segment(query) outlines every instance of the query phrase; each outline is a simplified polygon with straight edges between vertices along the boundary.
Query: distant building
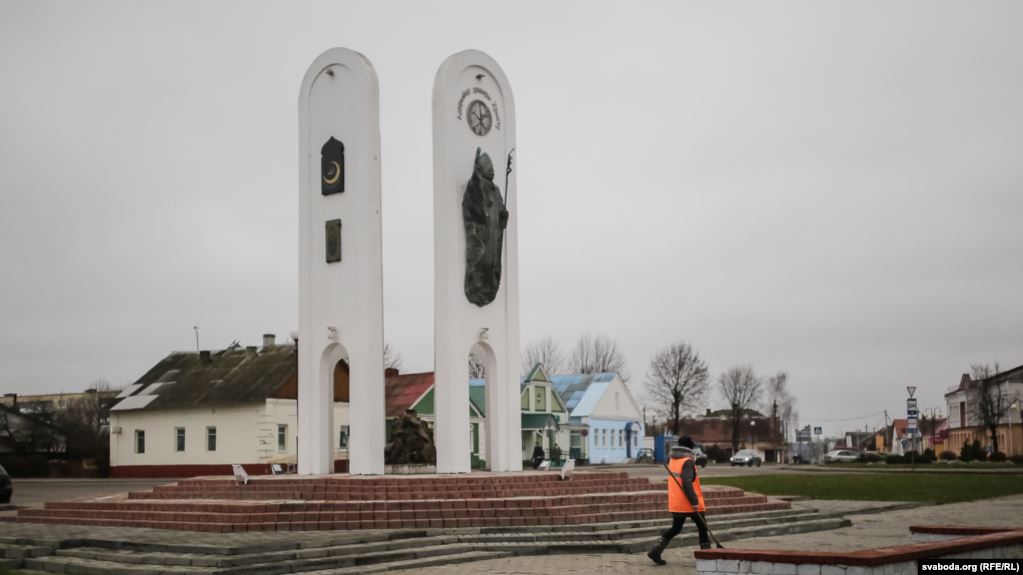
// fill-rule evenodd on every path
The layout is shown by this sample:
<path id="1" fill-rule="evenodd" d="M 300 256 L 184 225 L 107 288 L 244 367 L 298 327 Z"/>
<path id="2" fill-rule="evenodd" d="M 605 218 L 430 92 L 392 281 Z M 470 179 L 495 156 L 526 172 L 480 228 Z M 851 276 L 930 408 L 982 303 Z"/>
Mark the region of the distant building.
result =
<path id="1" fill-rule="evenodd" d="M 229 473 L 231 464 L 242 464 L 250 474 L 268 473 L 270 463 L 294 464 L 297 452 L 297 348 L 293 345 L 276 345 L 271 335 L 262 348 L 234 346 L 221 351 L 172 352 L 116 397 L 110 412 L 110 460 L 112 477 L 181 477 Z M 530 459 L 534 446 L 540 443 L 549 459 L 558 451 L 562 459 L 571 458 L 594 463 L 624 462 L 635 454 L 643 431 L 640 408 L 618 375 L 612 373 L 548 377 L 539 364 L 520 382 L 521 392 L 523 461 Z M 389 420 L 400 416 L 407 409 L 413 409 L 431 428 L 434 423 L 434 373 L 399 374 L 396 370 L 385 370 L 385 414 Z M 346 471 L 349 436 L 349 371 L 343 360 L 334 367 L 334 458 L 336 471 Z M 485 380 L 475 379 L 468 381 L 469 393 L 471 456 L 475 468 L 484 468 L 487 454 Z"/>
<path id="2" fill-rule="evenodd" d="M 1023 454 L 1023 422 L 1020 417 L 1023 413 L 1023 364 L 983 379 L 972 379 L 969 374 L 962 374 L 959 384 L 948 389 L 945 395 L 948 417 L 948 430 L 945 448 L 958 454 L 964 445 L 979 439 L 982 446 L 992 446 L 990 432 L 983 424 L 978 414 L 977 405 L 981 393 L 990 393 L 1002 409 L 996 430 L 1000 450 L 1010 456 Z"/>
<path id="3" fill-rule="evenodd" d="M 262 348 L 236 346 L 215 352 L 174 352 L 167 356 L 121 393 L 110 412 L 110 449 L 111 477 L 180 477 L 229 473 L 231 464 L 242 464 L 251 473 L 266 473 L 270 462 L 294 462 L 297 451 L 297 348 L 293 345 L 275 345 L 273 336 L 268 336 Z M 335 469 L 345 471 L 347 462 L 348 370 L 344 362 L 339 362 L 334 369 L 334 407 Z"/>
<path id="4" fill-rule="evenodd" d="M 738 442 L 738 449 L 754 449 L 763 453 L 765 462 L 784 462 L 787 456 L 788 447 L 782 434 L 778 418 L 767 416 L 753 409 L 746 409 L 741 415 Z M 730 454 L 732 449 L 732 440 L 733 430 L 731 416 L 731 410 L 727 409 L 713 411 L 708 409 L 704 415 L 683 420 L 680 433 L 691 436 L 695 443 L 704 445 L 704 449 L 714 446 Z"/>
<path id="5" fill-rule="evenodd" d="M 575 458 L 597 464 L 624 462 L 635 456 L 640 446 L 640 439 L 645 433 L 642 417 L 642 410 L 621 378 L 617 373 L 606 373 L 559 375 L 551 376 L 550 380 L 569 412 L 569 451 Z"/>

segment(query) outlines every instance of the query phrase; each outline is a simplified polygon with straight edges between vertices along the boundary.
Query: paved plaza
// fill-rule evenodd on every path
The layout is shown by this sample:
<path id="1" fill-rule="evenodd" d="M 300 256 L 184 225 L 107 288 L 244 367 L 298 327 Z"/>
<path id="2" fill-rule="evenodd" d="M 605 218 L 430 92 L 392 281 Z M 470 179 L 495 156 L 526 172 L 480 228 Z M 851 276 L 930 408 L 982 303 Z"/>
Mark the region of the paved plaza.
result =
<path id="1" fill-rule="evenodd" d="M 790 536 L 763 537 L 724 542 L 726 547 L 833 551 L 901 545 L 911 542 L 910 525 L 943 524 L 1023 527 L 1023 494 L 1008 497 L 945 505 L 908 506 L 886 502 L 820 501 L 796 501 L 793 507 L 816 508 L 823 512 L 842 512 L 852 520 L 851 527 Z M 663 554 L 669 565 L 664 567 L 655 566 L 642 554 L 575 554 L 519 556 L 448 566 L 429 567 L 408 571 L 426 575 L 447 575 L 453 573 L 472 575 L 535 575 L 653 573 L 695 573 L 692 544 L 675 544 Z M 94 537 L 111 538 L 141 542 L 203 545 L 206 535 L 194 533 L 132 528 L 111 528 L 99 530 L 85 526 L 73 526 L 0 523 L 0 537 L 26 536 L 62 539 Z M 299 533 L 242 533 L 217 535 L 217 543 L 257 549 L 280 544 L 315 541 L 332 541 L 341 543 L 357 533 L 327 532 L 303 532 Z M 687 526 L 682 535 L 692 535 L 693 527 Z M 371 532 L 361 531 L 357 535 L 366 536 Z"/>
<path id="2" fill-rule="evenodd" d="M 847 528 L 789 536 L 754 538 L 723 543 L 725 547 L 734 548 L 791 549 L 832 551 L 888 546 L 912 543 L 909 525 L 944 524 L 1023 527 L 1023 494 L 1007 497 L 955 504 L 919 506 L 908 509 L 876 512 L 877 508 L 887 506 L 889 502 L 814 501 L 796 502 L 794 506 L 814 507 L 822 511 L 837 510 L 848 512 L 853 525 Z M 673 545 L 662 555 L 669 564 L 662 567 L 654 565 L 644 554 L 587 554 L 514 557 L 476 562 L 458 566 L 457 572 L 440 566 L 416 570 L 418 575 L 448 575 L 455 573 L 470 575 L 619 575 L 639 573 L 663 574 L 696 573 L 692 546 Z M 688 525 L 682 534 L 695 529 Z"/>

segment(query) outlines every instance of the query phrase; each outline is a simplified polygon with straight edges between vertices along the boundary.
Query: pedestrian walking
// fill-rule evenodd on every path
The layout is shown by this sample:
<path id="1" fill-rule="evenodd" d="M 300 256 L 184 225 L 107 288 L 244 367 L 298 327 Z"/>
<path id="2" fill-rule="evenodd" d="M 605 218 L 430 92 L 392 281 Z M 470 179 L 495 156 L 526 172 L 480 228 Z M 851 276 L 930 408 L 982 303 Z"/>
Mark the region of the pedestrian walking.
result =
<path id="1" fill-rule="evenodd" d="M 700 549 L 709 549 L 711 545 L 703 514 L 705 510 L 705 502 L 696 469 L 693 440 L 688 436 L 683 436 L 678 439 L 678 444 L 670 449 L 670 460 L 667 465 L 669 473 L 674 477 L 668 479 L 668 509 L 672 516 L 672 524 L 670 528 L 662 532 L 656 544 L 646 555 L 657 565 L 665 565 L 666 561 L 661 557 L 662 553 L 674 537 L 679 534 L 687 518 L 691 518 L 697 525 Z"/>

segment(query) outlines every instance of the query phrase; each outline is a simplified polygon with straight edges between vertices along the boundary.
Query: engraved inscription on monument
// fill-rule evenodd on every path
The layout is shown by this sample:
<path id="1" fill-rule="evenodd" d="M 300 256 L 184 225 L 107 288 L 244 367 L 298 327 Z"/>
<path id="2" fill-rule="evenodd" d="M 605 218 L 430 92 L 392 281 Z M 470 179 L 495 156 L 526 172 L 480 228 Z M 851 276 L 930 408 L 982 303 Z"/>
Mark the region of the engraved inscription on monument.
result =
<path id="1" fill-rule="evenodd" d="M 342 258 L 341 253 L 341 235 L 342 223 L 340 219 L 328 220 L 325 224 L 326 252 L 326 262 L 331 263 L 340 262 Z"/>
<path id="2" fill-rule="evenodd" d="M 509 215 L 499 189 L 494 182 L 494 167 L 489 155 L 477 148 L 473 172 L 462 200 L 462 213 L 466 236 L 466 269 L 464 287 L 467 300 L 482 308 L 494 300 L 499 289 L 502 270 L 502 246 Z"/>
<path id="3" fill-rule="evenodd" d="M 321 189 L 322 195 L 330 195 L 344 192 L 345 187 L 344 152 L 344 144 L 331 136 L 321 148 Z"/>

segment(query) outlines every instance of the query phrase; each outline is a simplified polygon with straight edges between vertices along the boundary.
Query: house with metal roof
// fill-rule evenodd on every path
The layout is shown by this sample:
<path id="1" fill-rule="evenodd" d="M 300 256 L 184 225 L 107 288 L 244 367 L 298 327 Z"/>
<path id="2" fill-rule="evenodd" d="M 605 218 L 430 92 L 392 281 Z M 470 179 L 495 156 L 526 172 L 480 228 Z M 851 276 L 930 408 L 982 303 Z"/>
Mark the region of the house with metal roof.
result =
<path id="1" fill-rule="evenodd" d="M 639 448 L 641 439 L 645 433 L 642 421 L 642 409 L 618 373 L 603 373 L 560 375 L 551 376 L 550 381 L 568 410 L 571 429 L 569 436 L 569 450 L 573 457 L 593 463 L 617 463 L 627 461 L 633 457 Z"/>
<path id="2" fill-rule="evenodd" d="M 524 461 L 529 460 L 536 445 L 541 445 L 547 458 L 560 451 L 562 458 L 568 457 L 567 447 L 570 427 L 567 408 L 547 377 L 542 367 L 538 363 L 521 382 L 521 429 Z M 397 418 L 407 409 L 413 409 L 431 428 L 435 421 L 434 402 L 434 373 L 406 374 L 386 379 L 387 418 Z M 486 437 L 486 380 L 472 377 L 469 381 L 471 452 L 473 468 L 485 468 L 487 446 Z"/>
<path id="3" fill-rule="evenodd" d="M 116 477 L 180 477 L 230 473 L 231 464 L 242 464 L 250 474 L 266 473 L 270 464 L 295 462 L 297 450 L 297 348 L 293 345 L 275 345 L 273 336 L 267 335 L 261 348 L 234 345 L 221 351 L 173 352 L 163 359 L 117 396 L 117 401 L 110 409 L 110 442 L 111 476 Z M 334 372 L 334 406 L 335 470 L 347 470 L 348 370 L 345 362 L 338 362 Z"/>

